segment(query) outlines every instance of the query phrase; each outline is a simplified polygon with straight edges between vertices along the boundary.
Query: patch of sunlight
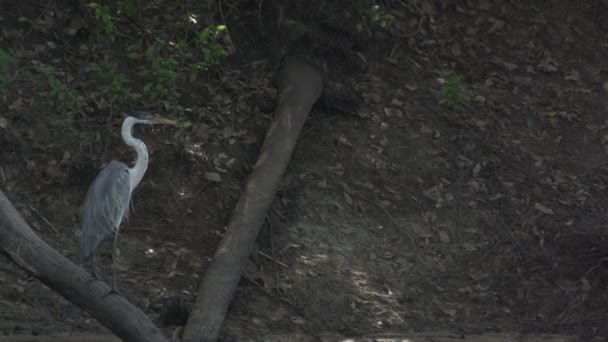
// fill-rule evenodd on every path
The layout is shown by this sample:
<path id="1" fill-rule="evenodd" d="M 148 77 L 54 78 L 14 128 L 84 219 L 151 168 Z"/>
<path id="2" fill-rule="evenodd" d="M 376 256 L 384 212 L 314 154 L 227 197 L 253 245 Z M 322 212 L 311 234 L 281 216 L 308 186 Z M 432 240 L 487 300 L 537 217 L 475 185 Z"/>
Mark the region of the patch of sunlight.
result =
<path id="1" fill-rule="evenodd" d="M 375 288 L 373 283 L 371 283 L 368 273 L 360 270 L 351 269 L 350 272 L 351 282 L 359 293 L 362 301 L 371 306 L 372 310 L 376 317 L 382 317 L 384 318 L 373 323 L 373 325 L 378 328 L 382 328 L 386 322 L 393 324 L 399 324 L 405 321 L 400 313 L 390 308 L 397 308 L 402 306 L 398 302 L 397 294 L 385 285 L 381 289 Z"/>
<path id="2" fill-rule="evenodd" d="M 188 186 L 182 184 L 179 188 L 175 190 L 175 192 L 179 198 L 181 201 L 194 197 L 194 194 Z"/>
<path id="3" fill-rule="evenodd" d="M 384 260 L 378 260 L 376 264 L 361 264 L 359 259 L 346 257 L 361 248 L 356 244 L 343 243 L 335 244 L 331 236 L 327 236 L 325 241 L 319 241 L 317 232 L 332 232 L 329 227 L 308 226 L 303 224 L 301 228 L 306 232 L 304 244 L 317 244 L 309 249 L 318 251 L 315 253 L 297 253 L 297 265 L 294 270 L 298 277 L 315 277 L 333 267 L 340 276 L 338 282 L 349 283 L 340 285 L 348 290 L 348 296 L 354 298 L 351 303 L 352 309 L 368 312 L 369 325 L 384 329 L 388 326 L 399 326 L 405 322 L 409 309 L 399 302 L 400 292 L 392 286 L 398 287 L 400 284 L 390 284 L 378 279 L 383 279 L 383 268 L 389 266 L 380 264 Z M 363 227 L 358 223 L 348 227 L 349 231 L 356 231 L 360 229 L 387 229 L 383 226 L 375 225 Z M 409 339 L 394 338 L 374 338 L 375 341 L 415 342 Z M 356 342 L 360 339 L 341 339 L 342 342 Z M 299 248 L 298 244 L 293 246 Z"/>
<path id="4" fill-rule="evenodd" d="M 312 265 L 316 264 L 320 262 L 325 262 L 329 260 L 329 256 L 325 254 L 315 254 L 317 255 L 310 256 L 304 255 L 300 255 L 299 259 L 305 264 L 308 265 Z"/>
<path id="5" fill-rule="evenodd" d="M 193 193 L 187 188 L 183 187 L 181 187 L 177 190 L 177 194 L 181 200 L 187 199 L 193 197 Z"/>
<path id="6" fill-rule="evenodd" d="M 201 143 L 190 143 L 192 144 L 187 144 L 185 147 L 186 152 L 191 155 L 198 157 L 204 158 L 205 156 L 204 152 L 203 151 L 203 144 Z"/>
<path id="7" fill-rule="evenodd" d="M 195 14 L 190 14 L 188 17 L 188 21 L 193 24 L 196 24 L 198 22 L 197 15 Z"/>

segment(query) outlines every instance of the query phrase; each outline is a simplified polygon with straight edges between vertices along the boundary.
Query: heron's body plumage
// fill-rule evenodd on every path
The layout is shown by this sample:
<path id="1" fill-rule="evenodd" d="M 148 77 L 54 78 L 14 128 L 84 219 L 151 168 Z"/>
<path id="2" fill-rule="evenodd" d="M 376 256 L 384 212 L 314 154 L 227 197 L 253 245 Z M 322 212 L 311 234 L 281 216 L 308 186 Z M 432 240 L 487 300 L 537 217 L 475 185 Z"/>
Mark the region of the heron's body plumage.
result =
<path id="1" fill-rule="evenodd" d="M 80 243 L 80 252 L 82 258 L 89 258 L 91 255 L 104 241 L 112 239 L 114 235 L 118 230 L 123 219 L 128 215 L 131 193 L 131 183 L 128 166 L 121 162 L 114 160 L 101 170 L 89 189 L 86 196 L 82 220 L 82 230 L 83 234 Z"/>
<path id="2" fill-rule="evenodd" d="M 143 111 L 136 111 L 129 114 L 122 123 L 121 135 L 126 145 L 132 147 L 137 155 L 134 167 L 130 168 L 125 164 L 114 160 L 101 170 L 87 192 L 84 205 L 82 223 L 82 233 L 80 243 L 79 254 L 83 263 L 85 259 L 91 258 L 93 274 L 96 278 L 96 273 L 92 256 L 97 248 L 106 240 L 114 239 L 112 254 L 113 274 L 112 292 L 117 292 L 116 273 L 117 242 L 121 222 L 128 214 L 132 192 L 142 179 L 147 169 L 148 163 L 148 152 L 145 144 L 132 136 L 132 127 L 136 124 L 168 124 L 175 125 L 174 121 L 162 118 Z"/>

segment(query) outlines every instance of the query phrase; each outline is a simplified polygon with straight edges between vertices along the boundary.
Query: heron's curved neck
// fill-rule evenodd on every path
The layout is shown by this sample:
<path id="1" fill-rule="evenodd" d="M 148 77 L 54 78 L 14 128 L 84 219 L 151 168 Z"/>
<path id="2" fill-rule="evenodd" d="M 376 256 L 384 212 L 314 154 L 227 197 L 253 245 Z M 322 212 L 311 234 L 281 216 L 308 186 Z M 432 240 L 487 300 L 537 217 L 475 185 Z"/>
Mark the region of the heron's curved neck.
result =
<path id="1" fill-rule="evenodd" d="M 131 192 L 137 186 L 142 179 L 146 171 L 148 164 L 148 153 L 146 145 L 141 140 L 137 139 L 132 136 L 132 127 L 139 122 L 136 119 L 132 117 L 127 117 L 122 124 L 121 134 L 125 143 L 136 151 L 137 157 L 135 164 L 129 171 L 131 178 Z"/>

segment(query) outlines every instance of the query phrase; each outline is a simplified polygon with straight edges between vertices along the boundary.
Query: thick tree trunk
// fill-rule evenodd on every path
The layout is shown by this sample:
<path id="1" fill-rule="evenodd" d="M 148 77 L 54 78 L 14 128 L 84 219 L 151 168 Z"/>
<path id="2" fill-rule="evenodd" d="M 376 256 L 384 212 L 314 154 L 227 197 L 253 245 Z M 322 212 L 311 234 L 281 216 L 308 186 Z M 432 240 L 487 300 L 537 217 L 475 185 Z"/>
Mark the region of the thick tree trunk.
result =
<path id="1" fill-rule="evenodd" d="M 91 281 L 92 277 L 82 269 L 57 252 L 36 235 L 0 190 L 0 249 L 8 253 L 12 260 L 27 272 L 57 292 L 89 313 L 103 325 L 125 341 L 160 342 L 167 341 L 162 334 L 142 312 L 123 298 L 117 295 L 106 295 L 111 290 L 105 283 L 99 280 Z"/>
<path id="2" fill-rule="evenodd" d="M 279 96 L 274 118 L 262 147 L 258 161 L 254 167 L 237 205 L 228 228 L 200 285 L 195 305 L 190 315 L 184 334 L 184 341 L 214 341 L 218 338 L 219 332 L 231 300 L 256 239 L 277 190 L 279 182 L 287 166 L 295 147 L 298 136 L 313 105 L 322 93 L 323 83 L 321 74 L 316 68 L 301 62 L 294 62 L 287 65 L 279 74 L 278 85 Z"/>

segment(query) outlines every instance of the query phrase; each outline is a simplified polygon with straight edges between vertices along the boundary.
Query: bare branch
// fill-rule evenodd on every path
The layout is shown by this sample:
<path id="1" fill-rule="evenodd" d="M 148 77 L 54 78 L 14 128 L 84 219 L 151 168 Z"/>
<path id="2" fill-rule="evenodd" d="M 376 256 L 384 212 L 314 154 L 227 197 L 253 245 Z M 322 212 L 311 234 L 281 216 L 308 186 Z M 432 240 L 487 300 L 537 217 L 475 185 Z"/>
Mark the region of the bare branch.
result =
<path id="1" fill-rule="evenodd" d="M 277 190 L 279 182 L 288 164 L 296 144 L 298 136 L 313 105 L 322 93 L 323 85 L 321 73 L 311 65 L 300 62 L 292 62 L 285 67 L 279 75 L 278 85 L 279 97 L 274 120 L 271 125 L 261 150 L 259 158 L 248 180 L 244 191 L 240 198 L 226 233 L 217 250 L 213 260 L 200 285 L 197 298 L 184 333 L 184 341 L 214 341 L 218 338 L 219 332 L 231 300 L 256 239 Z"/>
<path id="2" fill-rule="evenodd" d="M 99 280 L 91 281 L 92 277 L 82 269 L 60 254 L 42 240 L 29 226 L 8 200 L 4 193 L 0 191 L 0 248 L 8 254 L 19 266 L 67 299 L 82 308 L 122 339 L 129 341 L 152 341 L 163 342 L 167 341 L 163 335 L 141 311 L 123 298 L 117 295 L 107 295 L 110 289 L 105 283 Z"/>

